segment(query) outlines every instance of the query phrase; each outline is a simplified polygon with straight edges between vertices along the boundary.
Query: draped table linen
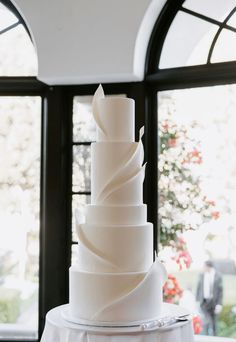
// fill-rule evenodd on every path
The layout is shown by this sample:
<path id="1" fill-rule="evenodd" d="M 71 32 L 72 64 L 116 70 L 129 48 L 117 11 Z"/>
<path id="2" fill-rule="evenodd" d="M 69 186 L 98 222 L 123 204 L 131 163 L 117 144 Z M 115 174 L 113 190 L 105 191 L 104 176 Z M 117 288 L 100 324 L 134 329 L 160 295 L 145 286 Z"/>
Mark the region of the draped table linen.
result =
<path id="1" fill-rule="evenodd" d="M 67 307 L 65 305 L 55 308 L 47 313 L 46 323 L 41 342 L 119 342 L 194 342 L 192 328 L 192 323 L 190 320 L 185 322 L 177 323 L 168 327 L 147 331 L 141 331 L 139 327 L 125 328 L 113 328 L 91 327 L 85 327 L 81 325 L 69 322 L 63 318 L 63 310 Z"/>

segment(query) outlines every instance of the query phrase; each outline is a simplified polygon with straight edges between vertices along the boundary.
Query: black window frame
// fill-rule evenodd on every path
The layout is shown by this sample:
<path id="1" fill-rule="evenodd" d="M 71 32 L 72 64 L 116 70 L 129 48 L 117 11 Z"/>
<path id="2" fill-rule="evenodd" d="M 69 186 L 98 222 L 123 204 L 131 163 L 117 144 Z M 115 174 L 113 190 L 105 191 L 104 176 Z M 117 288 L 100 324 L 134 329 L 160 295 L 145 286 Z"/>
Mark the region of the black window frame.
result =
<path id="1" fill-rule="evenodd" d="M 158 252 L 159 235 L 158 218 L 158 140 L 158 93 L 162 91 L 221 85 L 231 84 L 236 83 L 236 61 L 216 63 L 211 64 L 210 60 L 215 43 L 220 31 L 226 26 L 226 20 L 219 24 L 219 29 L 210 47 L 207 62 L 203 65 L 185 66 L 173 68 L 159 69 L 160 59 L 164 43 L 170 27 L 174 19 L 179 11 L 190 12 L 192 16 L 200 17 L 204 20 L 208 18 L 183 8 L 184 0 L 167 0 L 154 26 L 147 50 L 145 70 L 145 86 L 148 90 L 149 98 L 149 113 L 146 113 L 147 119 L 147 154 L 149 154 L 150 139 L 156 145 L 152 147 L 155 153 L 151 153 L 149 160 L 152 171 L 151 175 L 157 181 L 155 195 L 156 199 L 152 198 L 156 205 L 152 212 L 152 221 L 154 224 L 154 250 Z M 236 10 L 236 6 L 227 17 L 228 20 Z M 149 119 L 154 121 L 148 124 Z M 148 183 L 153 181 L 148 178 Z M 152 124 L 156 130 L 152 129 Z M 149 192 L 148 197 L 152 195 Z"/>

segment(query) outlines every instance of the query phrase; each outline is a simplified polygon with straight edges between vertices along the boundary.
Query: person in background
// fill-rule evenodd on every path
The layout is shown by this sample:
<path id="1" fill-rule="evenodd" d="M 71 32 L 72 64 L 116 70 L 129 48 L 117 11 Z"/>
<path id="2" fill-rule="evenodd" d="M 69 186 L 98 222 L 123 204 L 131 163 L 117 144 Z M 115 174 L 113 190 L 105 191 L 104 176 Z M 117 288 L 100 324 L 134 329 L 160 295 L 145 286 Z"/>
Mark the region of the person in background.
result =
<path id="1" fill-rule="evenodd" d="M 222 277 L 220 273 L 216 271 L 214 267 L 213 262 L 209 260 L 205 262 L 204 267 L 204 272 L 200 275 L 197 287 L 196 299 L 200 306 L 203 316 L 203 334 L 208 335 L 216 335 L 216 316 L 221 312 L 222 308 L 223 287 L 222 282 Z"/>

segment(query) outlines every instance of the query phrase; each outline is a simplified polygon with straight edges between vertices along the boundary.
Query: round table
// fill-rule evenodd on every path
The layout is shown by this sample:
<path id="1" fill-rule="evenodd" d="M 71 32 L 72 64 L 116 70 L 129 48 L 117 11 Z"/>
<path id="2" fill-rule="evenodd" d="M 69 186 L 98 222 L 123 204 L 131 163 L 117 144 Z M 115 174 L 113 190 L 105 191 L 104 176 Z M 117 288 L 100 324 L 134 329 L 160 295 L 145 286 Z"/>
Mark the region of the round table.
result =
<path id="1" fill-rule="evenodd" d="M 155 328 L 152 330 L 143 331 L 138 327 L 129 327 L 121 328 L 117 327 L 113 328 L 95 327 L 87 327 L 70 322 L 63 318 L 63 314 L 68 307 L 68 305 L 63 305 L 49 311 L 46 317 L 46 325 L 40 342 L 119 342 L 194 342 L 192 324 L 191 320 L 185 321 L 187 322 L 176 323 L 170 326 L 163 328 Z"/>

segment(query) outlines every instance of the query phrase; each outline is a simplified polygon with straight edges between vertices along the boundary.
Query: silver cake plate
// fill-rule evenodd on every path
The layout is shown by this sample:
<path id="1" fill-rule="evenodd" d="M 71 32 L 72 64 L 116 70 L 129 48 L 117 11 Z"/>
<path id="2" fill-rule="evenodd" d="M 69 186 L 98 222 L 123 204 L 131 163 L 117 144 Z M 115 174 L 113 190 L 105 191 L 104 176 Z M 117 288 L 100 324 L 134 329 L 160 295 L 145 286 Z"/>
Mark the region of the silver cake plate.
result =
<path id="1" fill-rule="evenodd" d="M 185 323 L 191 319 L 189 312 L 185 309 L 173 304 L 163 303 L 162 308 L 161 314 L 157 317 L 147 320 L 134 321 L 130 322 L 126 322 L 118 321 L 120 322 L 94 321 L 82 319 L 72 316 L 69 309 L 69 305 L 65 305 L 62 310 L 61 313 L 63 319 L 72 324 L 75 324 L 82 329 L 93 331 L 102 332 L 107 331 L 105 332 L 119 333 L 141 331 L 149 331 L 161 329 L 161 330 L 172 329 L 178 325 Z"/>

